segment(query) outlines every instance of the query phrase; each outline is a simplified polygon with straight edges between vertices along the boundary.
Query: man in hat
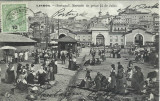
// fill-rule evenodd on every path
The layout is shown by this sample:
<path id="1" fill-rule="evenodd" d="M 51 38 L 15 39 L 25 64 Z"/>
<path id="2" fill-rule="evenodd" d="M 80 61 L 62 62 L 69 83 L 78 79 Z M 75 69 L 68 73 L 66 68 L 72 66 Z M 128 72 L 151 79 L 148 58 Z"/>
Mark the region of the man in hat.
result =
<path id="1" fill-rule="evenodd" d="M 118 63 L 118 69 L 124 68 L 123 67 L 119 61 Z"/>
<path id="2" fill-rule="evenodd" d="M 65 60 L 66 58 L 64 53 L 63 51 L 61 56 L 62 64 L 65 64 Z"/>
<path id="3" fill-rule="evenodd" d="M 18 55 L 17 50 L 14 54 L 15 61 L 13 62 L 17 63 L 18 61 Z"/>
<path id="4" fill-rule="evenodd" d="M 138 93 L 141 92 L 141 91 L 143 87 L 144 81 L 144 77 L 142 71 L 141 73 L 141 68 L 137 66 L 135 66 L 135 68 L 136 72 L 134 73 L 132 77 L 131 84 L 134 90 L 135 89 Z"/>

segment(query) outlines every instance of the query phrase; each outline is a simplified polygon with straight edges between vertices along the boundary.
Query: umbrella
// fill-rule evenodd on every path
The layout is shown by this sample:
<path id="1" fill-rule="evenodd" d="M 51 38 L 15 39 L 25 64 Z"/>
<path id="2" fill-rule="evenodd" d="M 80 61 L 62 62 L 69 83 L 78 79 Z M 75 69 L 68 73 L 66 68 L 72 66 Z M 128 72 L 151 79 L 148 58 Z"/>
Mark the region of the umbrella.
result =
<path id="1" fill-rule="evenodd" d="M 50 44 L 57 44 L 59 43 L 55 41 L 51 41 Z"/>
<path id="2" fill-rule="evenodd" d="M 16 50 L 16 48 L 11 46 L 4 46 L 0 48 L 2 50 L 8 50 L 6 49 Z"/>
<path id="3" fill-rule="evenodd" d="M 137 52 L 141 51 L 144 51 L 144 48 L 138 48 L 134 51 L 139 51 Z"/>

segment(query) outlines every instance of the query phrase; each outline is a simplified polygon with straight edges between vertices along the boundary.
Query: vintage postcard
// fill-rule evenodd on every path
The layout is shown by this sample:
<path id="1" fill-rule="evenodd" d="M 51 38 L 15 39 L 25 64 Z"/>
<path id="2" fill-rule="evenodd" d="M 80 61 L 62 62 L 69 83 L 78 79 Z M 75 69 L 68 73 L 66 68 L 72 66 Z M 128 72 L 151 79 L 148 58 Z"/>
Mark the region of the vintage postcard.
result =
<path id="1" fill-rule="evenodd" d="M 29 1 L 0 1 L 0 81 L 0 101 L 159 101 L 159 24 L 160 8 L 158 0 L 103 0 L 97 1 L 93 0 L 85 1 L 80 0 L 64 1 L 60 0 L 54 1 Z"/>

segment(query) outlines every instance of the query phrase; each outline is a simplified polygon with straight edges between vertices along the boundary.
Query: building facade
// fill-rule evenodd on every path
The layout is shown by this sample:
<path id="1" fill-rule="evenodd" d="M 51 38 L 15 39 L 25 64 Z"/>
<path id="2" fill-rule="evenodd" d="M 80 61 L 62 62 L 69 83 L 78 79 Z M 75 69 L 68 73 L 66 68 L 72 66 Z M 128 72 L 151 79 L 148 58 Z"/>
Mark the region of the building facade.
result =
<path id="1" fill-rule="evenodd" d="M 142 45 L 140 46 L 145 45 L 146 45 L 147 42 L 154 42 L 155 35 L 149 32 L 148 32 L 144 29 L 135 29 L 133 30 L 128 33 L 124 35 L 125 39 L 125 45 Z"/>
<path id="2" fill-rule="evenodd" d="M 125 11 L 121 12 L 119 12 L 119 14 L 115 16 L 109 15 L 109 13 L 104 14 L 103 16 L 101 10 L 98 17 L 95 16 L 89 20 L 84 19 L 80 20 L 76 20 L 75 18 L 70 18 L 63 20 L 61 19 L 60 24 L 59 22 L 59 27 L 55 27 L 54 32 L 55 33 L 60 33 L 56 35 L 62 36 L 66 36 L 68 35 L 74 38 L 84 45 L 88 45 L 92 44 L 96 45 L 101 46 L 126 45 L 134 45 L 132 44 L 139 45 L 144 45 L 148 42 L 154 42 L 155 40 L 155 35 L 158 35 L 159 27 L 159 15 L 155 13 L 149 13 L 137 11 L 133 9 L 126 9 Z M 59 29 L 64 28 L 68 29 L 70 34 L 66 34 L 69 32 L 62 31 L 62 34 L 60 30 L 59 31 L 59 32 L 56 30 Z M 56 25 L 58 24 L 53 24 Z"/>
<path id="3" fill-rule="evenodd" d="M 79 41 L 81 45 L 90 46 L 92 38 L 92 33 L 91 33 L 87 31 L 83 31 L 79 32 L 73 32 L 76 33 L 76 40 L 78 40 Z"/>

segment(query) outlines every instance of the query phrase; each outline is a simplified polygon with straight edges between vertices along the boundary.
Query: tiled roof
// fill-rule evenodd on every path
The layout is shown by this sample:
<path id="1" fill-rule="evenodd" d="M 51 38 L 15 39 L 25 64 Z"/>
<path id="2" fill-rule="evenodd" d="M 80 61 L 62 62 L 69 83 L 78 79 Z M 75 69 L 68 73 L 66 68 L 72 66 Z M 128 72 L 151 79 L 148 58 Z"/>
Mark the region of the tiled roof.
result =
<path id="1" fill-rule="evenodd" d="M 147 29 L 141 28 L 137 28 L 133 29 L 125 33 L 124 34 L 124 35 L 127 34 L 131 33 L 133 30 L 139 29 L 144 30 L 146 33 L 154 35 L 154 33 L 153 32 L 149 32 L 145 30 Z"/>
<path id="2" fill-rule="evenodd" d="M 76 42 L 78 41 L 73 38 L 69 36 L 65 36 L 65 37 L 58 39 L 58 42 Z"/>
<path id="3" fill-rule="evenodd" d="M 31 39 L 21 35 L 11 34 L 4 33 L 0 33 L 0 42 L 37 42 Z"/>
<path id="4" fill-rule="evenodd" d="M 93 34 L 91 32 L 85 31 L 77 31 L 79 32 L 75 32 L 73 33 L 80 34 Z"/>

